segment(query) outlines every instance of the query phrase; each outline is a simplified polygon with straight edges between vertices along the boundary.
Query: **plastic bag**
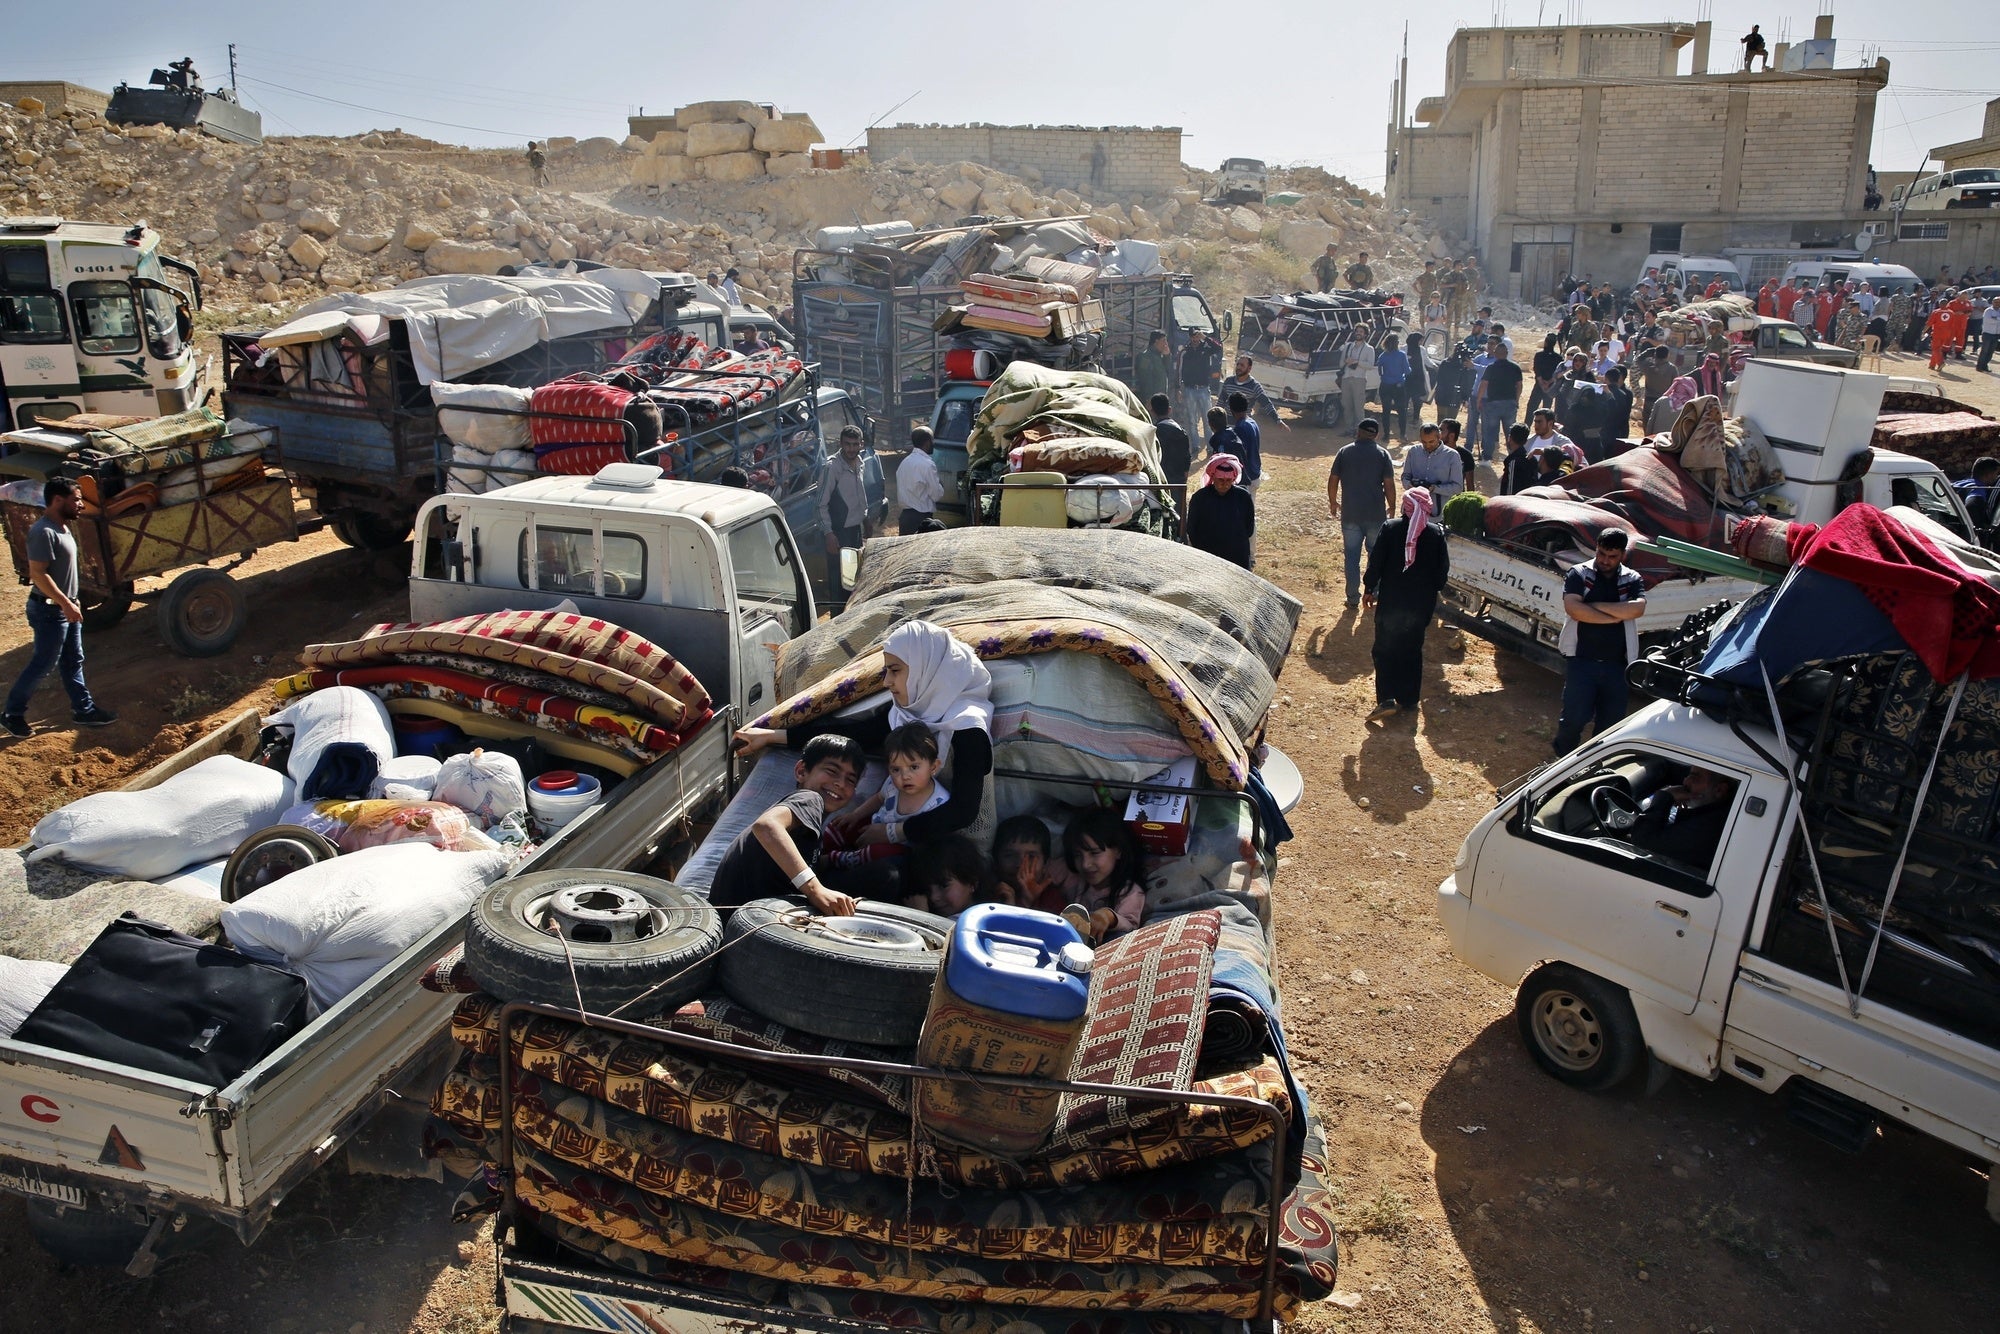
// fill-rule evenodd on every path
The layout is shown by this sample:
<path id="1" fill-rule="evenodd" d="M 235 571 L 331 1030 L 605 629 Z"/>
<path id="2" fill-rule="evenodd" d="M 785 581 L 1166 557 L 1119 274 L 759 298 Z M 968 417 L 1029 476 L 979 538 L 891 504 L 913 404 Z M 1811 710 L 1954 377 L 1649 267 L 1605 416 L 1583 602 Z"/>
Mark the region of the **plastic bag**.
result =
<path id="1" fill-rule="evenodd" d="M 344 852 L 405 842 L 424 842 L 445 851 L 494 850 L 499 844 L 473 825 L 471 817 L 458 808 L 439 801 L 337 800 L 300 805 L 287 812 L 283 822 L 310 829 L 334 842 Z"/>
<path id="2" fill-rule="evenodd" d="M 292 969 L 305 977 L 313 1000 L 322 1010 L 333 1005 L 426 935 L 466 914 L 482 891 L 507 871 L 512 858 L 503 851 L 445 852 L 421 842 L 365 849 L 299 870 L 224 907 L 221 920 L 232 944 L 244 955 Z"/>
<path id="3" fill-rule="evenodd" d="M 532 442 L 528 418 L 531 390 L 501 385 L 463 385 L 437 380 L 430 387 L 440 429 L 456 445 L 489 456 L 505 450 L 527 450 Z M 497 411 L 452 411 L 453 406 Z"/>
<path id="4" fill-rule="evenodd" d="M 188 866 L 227 855 L 251 834 L 276 822 L 293 801 L 294 783 L 281 772 L 226 755 L 208 758 L 150 789 L 94 793 L 51 812 L 36 824 L 29 838 L 35 847 L 27 862 L 58 856 L 72 863 L 139 880 L 158 880 Z"/>
<path id="5" fill-rule="evenodd" d="M 526 784 L 520 764 L 513 757 L 500 752 L 476 749 L 469 754 L 453 756 L 443 761 L 433 793 L 434 799 L 457 807 L 473 816 L 482 829 L 489 829 L 511 813 L 527 811 Z"/>
<path id="6" fill-rule="evenodd" d="M 364 797 L 383 765 L 397 754 L 389 715 L 381 700 L 368 692 L 351 686 L 331 686 L 304 696 L 265 721 L 267 725 L 293 728 L 293 743 L 287 763 L 300 800 Z"/>
<path id="7" fill-rule="evenodd" d="M 0 956 L 0 1038 L 11 1038 L 27 1017 L 43 1000 L 68 971 L 68 965 Z"/>
<path id="8" fill-rule="evenodd" d="M 412 800 L 427 800 L 433 795 L 441 762 L 428 755 L 397 756 L 384 763 L 368 792 L 368 798 L 375 799 L 392 796 L 399 799 Z M 395 793 L 388 791 L 393 786 L 402 790 Z M 408 796 L 413 791 L 416 797 Z"/>
<path id="9" fill-rule="evenodd" d="M 1071 521 L 1079 524 L 1118 527 L 1130 522 L 1144 503 L 1148 494 L 1143 488 L 1147 478 L 1134 474 L 1094 474 L 1074 479 L 1078 485 L 1099 485 L 1124 484 L 1123 489 L 1073 490 L 1066 493 L 1066 510 Z"/>

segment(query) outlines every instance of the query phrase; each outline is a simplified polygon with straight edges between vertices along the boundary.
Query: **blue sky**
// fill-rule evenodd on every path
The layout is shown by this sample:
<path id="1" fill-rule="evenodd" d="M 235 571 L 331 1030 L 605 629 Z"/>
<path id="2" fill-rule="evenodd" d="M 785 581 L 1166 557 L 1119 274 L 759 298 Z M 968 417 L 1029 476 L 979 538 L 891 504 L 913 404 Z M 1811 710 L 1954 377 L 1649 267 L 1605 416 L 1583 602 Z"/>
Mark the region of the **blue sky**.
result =
<path id="1" fill-rule="evenodd" d="M 552 135 L 623 134 L 626 114 L 714 98 L 749 98 L 811 113 L 831 144 L 847 144 L 905 99 L 888 121 L 1181 125 L 1187 161 L 1209 167 L 1232 154 L 1319 165 L 1379 188 L 1390 85 L 1408 20 L 1412 99 L 1442 91 L 1444 46 L 1455 27 L 1559 21 L 1575 6 L 1592 23 L 1693 19 L 1696 7 L 1552 0 L 1398 6 L 1258 0 L 1101 5 L 1014 0 L 999 4 L 762 0 L 761 4 L 448 2 L 356 0 L 330 5 L 215 0 L 193 7 L 96 0 L 85 24 L 67 6 L 12 4 L 0 30 L 0 78 L 66 78 L 105 90 L 187 53 L 211 84 L 223 80 L 227 42 L 238 42 L 245 100 L 265 113 L 267 132 L 343 134 L 393 126 L 447 141 L 493 146 Z M 1978 136 L 1984 100 L 2000 95 L 2000 24 L 1979 0 L 1855 0 L 1835 10 L 1840 65 L 1881 54 L 1892 62 L 1890 89 L 1877 114 L 1875 164 L 1883 170 L 1913 169 L 1930 146 Z M 1816 5 L 1716 4 L 1715 65 L 1734 59 L 1736 37 L 1757 21 L 1768 35 L 1809 35 Z"/>

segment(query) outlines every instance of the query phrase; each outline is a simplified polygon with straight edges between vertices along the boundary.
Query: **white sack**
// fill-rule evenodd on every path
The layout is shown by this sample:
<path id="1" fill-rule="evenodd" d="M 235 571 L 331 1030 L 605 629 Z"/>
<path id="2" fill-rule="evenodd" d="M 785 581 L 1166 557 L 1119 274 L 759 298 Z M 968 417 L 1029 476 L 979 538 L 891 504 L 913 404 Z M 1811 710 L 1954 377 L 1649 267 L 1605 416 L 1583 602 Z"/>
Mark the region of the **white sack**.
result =
<path id="1" fill-rule="evenodd" d="M 1143 487 L 1147 480 L 1144 476 L 1096 474 L 1077 478 L 1075 483 L 1101 485 L 1121 484 L 1128 489 L 1082 490 L 1073 489 L 1065 493 L 1067 514 L 1071 521 L 1079 524 L 1118 527 L 1130 522 L 1144 504 L 1149 493 Z"/>
<path id="2" fill-rule="evenodd" d="M 433 799 L 456 806 L 468 812 L 485 829 L 490 829 L 510 813 L 527 811 L 526 783 L 518 761 L 503 753 L 478 749 L 468 754 L 453 756 L 443 761 L 433 792 Z"/>
<path id="3" fill-rule="evenodd" d="M 312 999 L 324 1011 L 428 933 L 466 914 L 483 889 L 505 873 L 512 861 L 506 851 L 442 852 L 425 843 L 411 842 L 364 849 L 298 870 L 222 909 L 222 923 L 232 945 L 246 956 L 292 969 L 306 978 Z"/>
<path id="4" fill-rule="evenodd" d="M 156 786 L 145 790 L 103 792 L 81 798 L 43 817 L 32 830 L 30 862 L 58 855 L 69 862 L 138 880 L 160 880 L 190 865 L 229 855 L 249 835 L 274 823 L 293 801 L 294 783 L 282 773 L 225 754 L 204 760 Z"/>
<path id="5" fill-rule="evenodd" d="M 527 414 L 531 403 L 531 390 L 503 385 L 465 384 L 437 381 L 430 386 L 431 396 L 439 409 L 438 419 L 441 430 L 454 444 L 464 446 L 485 456 L 505 450 L 525 450 L 531 448 L 532 440 Z M 498 411 L 453 411 L 453 407 L 491 409 Z"/>
<path id="6" fill-rule="evenodd" d="M 446 481 L 446 492 L 452 494 L 481 494 L 531 479 L 539 475 L 533 451 L 509 449 L 486 455 L 468 445 L 453 445 Z"/>
<path id="7" fill-rule="evenodd" d="M 307 801 L 339 797 L 362 798 L 383 764 L 396 757 L 390 714 L 380 699 L 368 692 L 351 686 L 332 686 L 304 696 L 265 721 L 267 726 L 289 726 L 295 733 L 287 769 L 297 787 L 298 799 Z M 372 756 L 375 763 L 343 766 L 351 771 L 347 780 L 330 787 L 325 779 L 316 787 L 310 780 L 328 748 L 336 745 L 359 746 Z"/>
<path id="8" fill-rule="evenodd" d="M 441 762 L 432 756 L 413 755 L 395 757 L 384 764 L 368 791 L 368 798 L 379 799 L 388 795 L 387 788 L 392 785 L 421 794 L 422 799 L 428 800 L 434 792 L 441 766 Z"/>
<path id="9" fill-rule="evenodd" d="M 25 1020 L 69 970 L 68 965 L 0 956 L 0 1038 L 11 1038 Z"/>

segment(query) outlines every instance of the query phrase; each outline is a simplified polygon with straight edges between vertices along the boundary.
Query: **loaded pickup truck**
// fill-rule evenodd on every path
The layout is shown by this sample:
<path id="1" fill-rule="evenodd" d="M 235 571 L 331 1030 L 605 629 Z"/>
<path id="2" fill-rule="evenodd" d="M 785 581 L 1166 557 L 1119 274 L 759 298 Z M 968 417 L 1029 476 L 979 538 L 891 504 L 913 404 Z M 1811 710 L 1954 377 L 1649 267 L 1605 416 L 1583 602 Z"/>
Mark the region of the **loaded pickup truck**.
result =
<path id="1" fill-rule="evenodd" d="M 1800 522 L 1826 522 L 1845 504 L 1857 500 L 1877 506 L 1909 505 L 1969 539 L 1973 528 L 1959 495 L 1934 464 L 1868 446 L 1887 377 L 1796 362 L 1751 361 L 1740 376 L 1733 412 L 1761 428 L 1787 475 L 1776 496 L 1786 507 L 1764 506 Z M 1447 617 L 1474 633 L 1555 671 L 1563 667 L 1557 645 L 1565 620 L 1562 588 L 1567 571 L 1590 555 L 1551 527 L 1547 540 L 1533 545 L 1453 532 L 1448 537 L 1451 569 L 1442 604 Z M 1758 585 L 1739 578 L 1676 567 L 1649 581 L 1646 614 L 1638 623 L 1642 646 L 1660 642 L 1676 631 L 1688 615 L 1721 599 L 1742 600 Z M 1745 516 L 1716 507 L 1709 536 L 1719 550 L 1727 550 L 1728 535 Z M 1866 456 L 1866 471 L 1857 478 L 1842 476 L 1861 466 Z M 1597 467 L 1620 467 L 1615 459 Z"/>
<path id="2" fill-rule="evenodd" d="M 2000 884 L 1994 877 L 1991 769 L 1994 679 L 1933 674 L 1942 636 L 1909 640 L 1851 572 L 1894 581 L 1994 583 L 1992 559 L 1913 510 L 1854 506 L 1817 539 L 1842 563 L 1820 566 L 1810 545 L 1782 583 L 1696 625 L 1632 670 L 1657 702 L 1502 789 L 1495 807 L 1466 835 L 1437 907 L 1455 956 L 1516 992 L 1516 1022 L 1531 1056 L 1556 1080 L 1595 1091 L 1621 1084 L 1650 1061 L 1710 1081 L 1726 1076 L 1787 1099 L 1792 1121 L 1852 1153 L 1874 1142 L 1882 1125 L 1896 1122 L 1952 1145 L 1987 1176 L 1987 1211 L 2000 1221 Z"/>
<path id="3" fill-rule="evenodd" d="M 421 509 L 410 586 L 410 618 L 426 622 L 505 609 L 547 609 L 565 601 L 667 648 L 705 684 L 715 701 L 715 716 L 542 845 L 515 872 L 606 866 L 647 867 L 730 792 L 729 732 L 741 717 L 769 708 L 774 690 L 774 649 L 804 631 L 817 616 L 798 550 L 776 504 L 753 491 L 660 480 L 657 470 L 627 464 L 599 477 L 550 477 L 478 495 L 436 497 Z M 149 1273 L 161 1244 L 193 1217 L 214 1220 L 253 1242 L 286 1195 L 383 1109 L 422 1106 L 452 999 L 418 987 L 418 978 L 463 935 L 462 919 L 430 933 L 226 1088 L 209 1088 L 13 1040 L 0 1040 L 0 1190 L 27 1197 L 36 1234 L 60 1255 Z M 259 745 L 260 718 L 251 710 L 133 781 L 128 788 L 149 788 L 215 754 L 252 755 Z M 416 1121 L 386 1138 L 415 1146 Z M 114 1134 L 132 1153 L 104 1152 Z"/>

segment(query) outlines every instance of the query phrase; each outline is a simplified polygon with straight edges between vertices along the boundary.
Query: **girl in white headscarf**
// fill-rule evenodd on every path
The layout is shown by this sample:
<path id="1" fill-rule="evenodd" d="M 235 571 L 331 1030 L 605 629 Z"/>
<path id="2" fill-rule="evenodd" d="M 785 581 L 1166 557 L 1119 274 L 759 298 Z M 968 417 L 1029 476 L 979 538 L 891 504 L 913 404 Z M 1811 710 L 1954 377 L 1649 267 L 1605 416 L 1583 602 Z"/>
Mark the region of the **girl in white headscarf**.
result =
<path id="1" fill-rule="evenodd" d="M 917 721 L 933 729 L 945 767 L 941 776 L 951 796 L 943 805 L 905 821 L 870 825 L 854 838 L 856 845 L 887 839 L 894 842 L 932 842 L 950 833 L 962 833 L 980 842 L 991 832 L 992 808 L 988 779 L 992 769 L 990 674 L 974 652 L 938 624 L 911 620 L 893 630 L 884 641 L 884 681 L 893 702 L 887 711 L 856 718 L 822 718 L 801 727 L 786 730 L 746 728 L 737 733 L 738 750 L 749 756 L 769 745 L 803 747 L 812 736 L 832 730 L 855 738 L 872 752 L 879 750 L 890 729 Z M 852 810 L 835 817 L 832 824 L 860 823 Z"/>

